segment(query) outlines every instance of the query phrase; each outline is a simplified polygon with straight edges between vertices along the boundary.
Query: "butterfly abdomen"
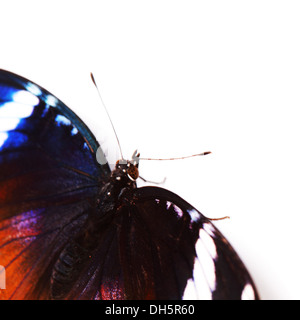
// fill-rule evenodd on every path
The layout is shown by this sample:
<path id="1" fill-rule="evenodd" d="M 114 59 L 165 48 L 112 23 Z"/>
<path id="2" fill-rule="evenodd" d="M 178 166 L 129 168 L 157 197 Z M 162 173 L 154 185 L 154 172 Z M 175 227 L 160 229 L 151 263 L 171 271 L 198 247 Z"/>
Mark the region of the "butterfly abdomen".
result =
<path id="1" fill-rule="evenodd" d="M 71 290 L 74 283 L 79 276 L 84 264 L 89 260 L 90 256 L 89 251 L 75 242 L 71 242 L 63 249 L 60 255 L 53 268 L 51 279 L 51 299 L 64 299 L 68 295 Z"/>

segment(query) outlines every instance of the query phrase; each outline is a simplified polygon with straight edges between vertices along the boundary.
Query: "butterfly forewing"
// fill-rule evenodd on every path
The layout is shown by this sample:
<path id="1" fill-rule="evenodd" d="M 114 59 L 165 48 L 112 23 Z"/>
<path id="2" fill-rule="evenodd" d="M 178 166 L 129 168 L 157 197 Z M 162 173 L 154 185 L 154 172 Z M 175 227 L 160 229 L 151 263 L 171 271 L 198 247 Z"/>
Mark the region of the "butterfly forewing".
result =
<path id="1" fill-rule="evenodd" d="M 49 266 L 63 245 L 82 223 L 94 199 L 102 180 L 109 172 L 108 166 L 99 166 L 94 155 L 96 151 L 97 144 L 92 135 L 78 117 L 59 100 L 40 87 L 16 75 L 0 70 L 0 264 L 6 268 L 7 289 L 0 291 L 2 298 L 35 298 L 29 294 L 35 283 L 38 283 L 39 277 Z"/>

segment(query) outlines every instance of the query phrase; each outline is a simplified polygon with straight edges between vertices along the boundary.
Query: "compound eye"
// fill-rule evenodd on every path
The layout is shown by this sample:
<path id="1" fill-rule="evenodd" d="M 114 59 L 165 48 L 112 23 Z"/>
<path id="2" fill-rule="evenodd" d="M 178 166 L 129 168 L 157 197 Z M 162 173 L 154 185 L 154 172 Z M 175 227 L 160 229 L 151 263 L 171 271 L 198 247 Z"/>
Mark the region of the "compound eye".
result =
<path id="1" fill-rule="evenodd" d="M 129 178 L 133 181 L 135 181 L 139 176 L 139 172 L 137 167 L 133 165 L 131 165 L 127 170 L 127 174 Z"/>

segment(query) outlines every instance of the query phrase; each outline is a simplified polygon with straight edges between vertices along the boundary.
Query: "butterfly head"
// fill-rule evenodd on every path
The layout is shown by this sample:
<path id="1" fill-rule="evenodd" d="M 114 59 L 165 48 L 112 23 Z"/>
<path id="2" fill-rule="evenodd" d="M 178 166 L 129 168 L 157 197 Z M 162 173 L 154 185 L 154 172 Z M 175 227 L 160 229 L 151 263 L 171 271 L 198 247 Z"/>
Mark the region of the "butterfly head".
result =
<path id="1" fill-rule="evenodd" d="M 119 174 L 117 177 L 119 177 L 120 180 L 122 176 L 126 176 L 132 181 L 136 181 L 136 180 L 139 176 L 139 169 L 138 171 L 139 159 L 140 153 L 137 153 L 137 151 L 135 151 L 132 156 L 132 160 L 126 160 L 122 159 L 117 161 L 115 170 L 120 173 Z"/>

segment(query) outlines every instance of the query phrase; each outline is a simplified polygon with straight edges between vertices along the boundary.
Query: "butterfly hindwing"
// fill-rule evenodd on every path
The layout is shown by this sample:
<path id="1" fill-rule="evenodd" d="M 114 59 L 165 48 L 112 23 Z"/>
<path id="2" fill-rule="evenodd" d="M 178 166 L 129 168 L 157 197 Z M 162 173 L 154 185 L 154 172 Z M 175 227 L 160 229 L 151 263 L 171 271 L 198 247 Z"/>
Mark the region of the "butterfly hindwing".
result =
<path id="1" fill-rule="evenodd" d="M 254 299 L 258 297 L 254 284 L 246 268 L 230 244 L 211 222 L 198 211 L 178 196 L 165 189 L 154 187 L 142 187 L 134 190 L 133 194 L 124 199 L 131 205 L 124 205 L 120 211 L 119 217 L 123 220 L 119 225 L 120 260 L 123 270 L 126 295 L 134 299 L 138 297 L 161 299 Z M 141 284 L 139 288 L 136 284 Z"/>

